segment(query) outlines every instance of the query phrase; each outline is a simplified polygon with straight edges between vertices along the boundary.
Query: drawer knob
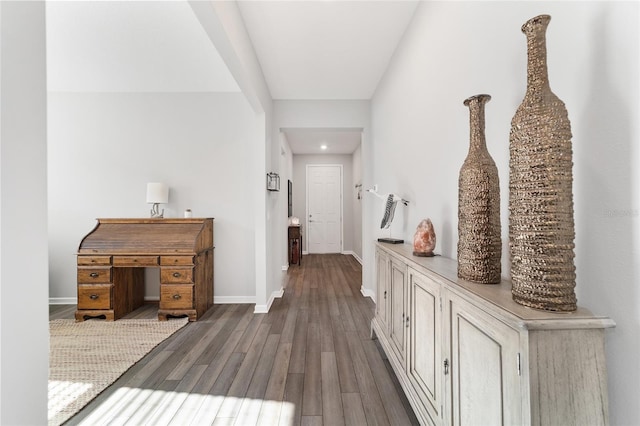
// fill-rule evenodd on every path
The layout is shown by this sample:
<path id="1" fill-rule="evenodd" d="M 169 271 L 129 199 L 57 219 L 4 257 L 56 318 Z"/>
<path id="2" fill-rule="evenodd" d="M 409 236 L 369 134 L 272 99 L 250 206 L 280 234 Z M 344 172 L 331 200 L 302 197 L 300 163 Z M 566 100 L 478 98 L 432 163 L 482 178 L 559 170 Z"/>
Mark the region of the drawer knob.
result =
<path id="1" fill-rule="evenodd" d="M 174 296 L 173 294 L 173 299 L 177 300 L 181 299 L 181 295 L 179 294 L 175 294 Z"/>
<path id="2" fill-rule="evenodd" d="M 96 272 L 93 272 L 89 274 L 90 277 L 95 278 L 99 276 L 100 275 Z"/>
<path id="3" fill-rule="evenodd" d="M 181 274 L 177 272 L 174 272 L 173 275 L 173 277 L 177 277 L 176 278 L 181 276 Z"/>
<path id="4" fill-rule="evenodd" d="M 100 296 L 96 294 L 92 294 L 88 297 L 93 300 L 97 300 L 99 297 Z"/>

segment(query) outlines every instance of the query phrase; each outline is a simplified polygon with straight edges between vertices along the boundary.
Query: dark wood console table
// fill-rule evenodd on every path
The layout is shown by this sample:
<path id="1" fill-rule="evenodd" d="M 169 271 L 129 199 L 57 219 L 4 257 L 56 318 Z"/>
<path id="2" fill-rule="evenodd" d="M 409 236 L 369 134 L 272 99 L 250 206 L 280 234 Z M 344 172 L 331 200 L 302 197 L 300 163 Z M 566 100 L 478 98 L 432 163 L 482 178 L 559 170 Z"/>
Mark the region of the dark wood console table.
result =
<path id="1" fill-rule="evenodd" d="M 301 263 L 302 253 L 301 226 L 297 225 L 293 225 L 288 227 L 288 243 L 289 265 L 298 263 L 296 264 L 300 265 Z"/>
<path id="2" fill-rule="evenodd" d="M 160 296 L 158 320 L 166 320 L 168 316 L 188 316 L 189 321 L 197 321 L 213 304 L 213 218 L 186 218 L 182 219 L 98 219 L 98 224 L 81 242 L 78 250 L 77 267 L 78 306 L 75 315 L 77 321 L 82 321 L 89 317 L 104 316 L 108 320 L 116 320 L 142 305 L 144 300 L 144 267 L 160 267 Z"/>

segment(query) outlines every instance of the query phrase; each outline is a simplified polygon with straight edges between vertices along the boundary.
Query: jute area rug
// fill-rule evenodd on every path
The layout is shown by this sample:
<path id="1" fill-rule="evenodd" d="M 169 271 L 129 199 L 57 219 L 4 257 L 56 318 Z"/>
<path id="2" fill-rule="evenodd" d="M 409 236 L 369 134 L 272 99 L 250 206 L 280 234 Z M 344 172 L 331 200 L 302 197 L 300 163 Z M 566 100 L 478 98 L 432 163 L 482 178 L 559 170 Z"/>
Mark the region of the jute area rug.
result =
<path id="1" fill-rule="evenodd" d="M 50 320 L 50 363 L 48 389 L 48 426 L 57 426 L 66 421 L 123 374 L 146 354 L 188 322 L 186 317 L 167 321 L 159 321 L 155 319 L 122 319 L 112 322 L 101 320 L 92 320 L 80 322 L 70 319 Z"/>

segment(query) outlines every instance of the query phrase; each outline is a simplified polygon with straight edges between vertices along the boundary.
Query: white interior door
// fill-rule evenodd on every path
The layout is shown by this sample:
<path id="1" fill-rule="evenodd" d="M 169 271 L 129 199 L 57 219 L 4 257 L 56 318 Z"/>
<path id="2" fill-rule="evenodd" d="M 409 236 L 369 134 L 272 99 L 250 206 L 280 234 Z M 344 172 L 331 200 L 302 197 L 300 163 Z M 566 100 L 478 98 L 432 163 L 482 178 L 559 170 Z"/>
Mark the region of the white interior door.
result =
<path id="1" fill-rule="evenodd" d="M 342 253 L 342 165 L 307 165 L 307 243 L 308 253 Z"/>

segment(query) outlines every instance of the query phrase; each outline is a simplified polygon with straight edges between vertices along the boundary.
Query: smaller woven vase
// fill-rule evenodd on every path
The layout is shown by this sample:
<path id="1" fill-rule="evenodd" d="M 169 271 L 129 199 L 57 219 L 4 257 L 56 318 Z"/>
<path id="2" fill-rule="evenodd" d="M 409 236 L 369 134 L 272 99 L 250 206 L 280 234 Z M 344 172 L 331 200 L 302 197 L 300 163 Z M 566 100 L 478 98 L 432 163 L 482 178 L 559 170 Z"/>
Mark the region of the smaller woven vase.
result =
<path id="1" fill-rule="evenodd" d="M 487 149 L 485 134 L 485 104 L 492 98 L 488 95 L 482 94 L 465 99 L 464 105 L 470 108 L 470 142 L 468 154 L 460 170 L 459 177 L 458 224 L 458 277 L 465 280 L 485 284 L 499 283 L 501 279 L 501 251 L 502 247 L 501 236 L 499 180 L 497 168 Z"/>

